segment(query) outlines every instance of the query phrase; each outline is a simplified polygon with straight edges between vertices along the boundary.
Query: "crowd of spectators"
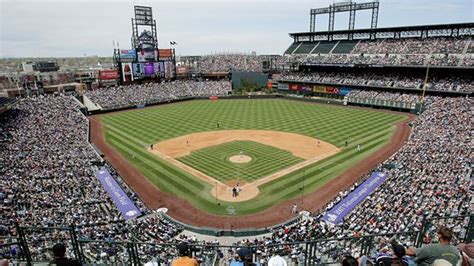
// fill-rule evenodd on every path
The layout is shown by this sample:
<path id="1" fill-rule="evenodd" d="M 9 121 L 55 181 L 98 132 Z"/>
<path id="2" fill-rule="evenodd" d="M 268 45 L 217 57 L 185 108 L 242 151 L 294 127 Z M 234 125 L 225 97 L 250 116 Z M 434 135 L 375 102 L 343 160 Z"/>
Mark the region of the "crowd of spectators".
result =
<path id="1" fill-rule="evenodd" d="M 387 54 L 383 55 L 373 54 L 326 54 L 324 55 L 288 55 L 281 57 L 279 61 L 278 60 L 279 65 L 298 64 L 319 64 L 326 65 L 335 64 L 339 65 L 343 64 L 348 65 L 364 64 L 379 65 L 384 65 L 417 66 L 421 66 L 429 64 L 433 66 L 461 66 L 468 67 L 474 65 L 470 60 L 463 60 L 463 56 L 459 54 L 438 54 L 430 56 L 426 54 Z"/>
<path id="2" fill-rule="evenodd" d="M 464 56 L 469 56 L 473 54 L 473 45 L 471 40 L 464 37 L 432 37 L 423 39 L 417 38 L 385 39 L 381 39 L 374 41 L 369 41 L 361 40 L 349 54 L 301 54 L 285 55 L 279 59 L 279 65 L 298 64 L 346 64 L 350 65 L 355 64 L 390 65 L 403 65 L 420 66 L 429 64 L 436 66 L 474 66 L 473 60 L 463 60 Z M 464 55 L 463 53 L 467 45 L 469 45 Z"/>
<path id="3" fill-rule="evenodd" d="M 421 94 L 412 94 L 406 93 L 392 92 L 373 90 L 359 90 L 355 89 L 350 91 L 346 96 L 350 99 L 350 97 L 362 98 L 366 98 L 380 100 L 384 100 L 400 102 L 409 103 L 417 103 L 421 101 Z"/>
<path id="4" fill-rule="evenodd" d="M 73 224 L 77 226 L 78 237 L 83 240 L 98 240 L 119 241 L 127 239 L 136 235 L 157 241 L 168 241 L 182 230 L 158 217 L 151 217 L 150 212 L 133 191 L 129 189 L 112 168 L 106 165 L 145 218 L 135 222 L 126 222 L 105 191 L 94 174 L 96 168 L 93 162 L 100 162 L 101 158 L 89 144 L 87 138 L 88 125 L 87 120 L 79 111 L 72 97 L 58 95 L 20 99 L 14 108 L 1 117 L 0 130 L 2 139 L 0 145 L 0 234 L 4 237 L 17 237 L 15 222 L 19 223 L 23 226 L 48 227 L 67 227 Z M 38 259 L 46 259 L 52 241 L 68 237 L 63 233 L 31 231 L 27 232 L 32 256 Z"/>
<path id="5" fill-rule="evenodd" d="M 360 85 L 395 88 L 423 89 L 424 77 L 418 76 L 408 73 L 383 73 L 385 74 L 371 72 L 327 71 L 322 71 L 320 72 L 289 72 L 281 75 L 280 80 L 306 82 L 313 82 L 333 84 L 344 85 Z M 445 91 L 451 91 L 470 92 L 474 91 L 474 85 L 472 77 L 464 76 L 448 76 L 440 78 L 434 75 L 427 85 L 427 89 Z"/>
<path id="6" fill-rule="evenodd" d="M 472 191 L 471 169 L 470 162 L 472 155 L 470 147 L 470 132 L 471 108 L 474 102 L 471 98 L 436 98 L 427 110 L 413 122 L 411 135 L 408 141 L 397 153 L 377 167 L 374 171 L 382 171 L 388 174 L 388 178 L 369 197 L 350 212 L 342 222 L 333 226 L 321 220 L 322 216 L 358 186 L 360 182 L 356 183 L 341 193 L 322 210 L 309 219 L 305 219 L 294 224 L 276 230 L 273 234 L 271 243 L 280 243 L 300 241 L 321 238 L 337 238 L 396 232 L 401 233 L 398 240 L 406 247 L 413 245 L 414 240 L 402 233 L 421 230 L 423 219 L 428 219 L 469 214 L 470 198 Z M 455 219 L 446 219 L 441 221 L 449 224 L 453 231 L 455 244 L 467 235 L 468 218 L 462 217 Z M 325 248 L 329 251 L 335 247 L 340 251 L 355 255 L 361 255 L 357 245 L 347 245 L 349 251 L 327 242 Z M 436 231 L 436 224 L 432 224 L 423 240 L 428 243 L 434 238 Z"/>
<path id="7" fill-rule="evenodd" d="M 213 55 L 202 56 L 198 64 L 198 68 L 201 73 L 226 72 L 230 72 L 231 70 L 250 71 L 262 71 L 262 63 L 260 59 L 256 55 L 240 54 L 217 54 Z"/>
<path id="8" fill-rule="evenodd" d="M 465 67 L 467 67 L 474 66 L 474 51 L 472 54 L 468 55 L 465 56 L 463 60 L 462 66 Z"/>
<path id="9" fill-rule="evenodd" d="M 127 247 L 118 245 L 112 246 L 111 242 L 131 240 L 149 243 L 174 243 L 185 241 L 191 244 L 206 245 L 219 245 L 217 241 L 204 241 L 187 237 L 175 238 L 183 230 L 150 211 L 109 165 L 105 165 L 120 185 L 139 208 L 142 214 L 140 218 L 126 222 L 94 175 L 96 168 L 93 162 L 102 160 L 87 140 L 87 120 L 78 110 L 72 97 L 57 95 L 22 99 L 1 119 L 0 180 L 0 232 L 3 237 L 15 238 L 18 234 L 13 223 L 18 222 L 25 226 L 65 227 L 75 224 L 79 240 L 102 241 L 84 244 L 83 251 L 86 260 L 103 263 L 123 262 L 129 259 Z M 403 233 L 421 229 L 422 219 L 468 214 L 471 189 L 470 112 L 473 100 L 469 98 L 433 98 L 428 110 L 420 115 L 412 124 L 412 134 L 406 144 L 393 156 L 375 169 L 389 174 L 387 180 L 370 196 L 347 216 L 343 223 L 331 227 L 320 218 L 359 185 L 360 181 L 342 192 L 323 210 L 290 225 L 277 229 L 269 236 L 237 242 L 236 246 L 258 246 L 256 260 L 261 266 L 267 263 L 277 254 L 294 263 L 302 263 L 307 255 L 299 245 L 271 245 L 322 238 L 333 238 L 400 232 L 399 240 L 402 245 L 409 246 L 413 240 Z M 32 256 L 38 260 L 50 260 L 49 250 L 58 240 L 67 240 L 70 236 L 64 231 L 33 231 L 26 231 Z M 326 242 L 320 246 L 317 260 L 322 263 L 335 258 L 345 252 L 357 256 L 361 254 L 360 243 L 354 242 L 346 244 Z M 177 255 L 177 250 L 158 245 L 142 245 L 137 252 L 144 262 L 152 260 L 168 263 Z M 172 97 L 185 97 L 190 89 L 197 95 L 208 95 L 207 83 L 180 82 L 176 83 L 155 84 L 164 90 L 170 86 L 181 88 L 185 91 Z M 204 265 L 218 257 L 225 260 L 239 251 L 231 247 L 226 254 L 211 247 L 195 250 L 194 254 Z M 415 100 L 418 96 L 380 92 L 354 91 L 350 94 L 381 99 L 409 101 Z M 463 219 L 448 221 L 454 229 L 455 241 L 466 236 L 467 221 Z M 116 99 L 124 99 L 124 95 L 113 96 L 116 88 L 106 90 L 110 94 L 93 94 L 101 105 Z M 217 92 L 225 93 L 225 82 L 212 82 Z M 376 248 L 382 248 L 387 239 L 381 238 Z M 433 237 L 435 230 L 431 227 L 426 237 Z M 348 80 L 356 77 L 348 76 Z"/>
<path id="10" fill-rule="evenodd" d="M 445 37 L 413 38 L 366 40 L 359 41 L 349 54 L 297 54 L 278 56 L 271 56 L 272 60 L 276 67 L 280 68 L 294 64 L 350 64 L 397 65 L 403 65 L 420 66 L 428 64 L 438 66 L 474 66 L 473 60 L 463 60 L 464 55 L 472 55 L 474 50 L 472 41 L 464 36 L 459 37 Z M 233 70 L 248 71 L 262 71 L 264 61 L 270 61 L 269 56 L 261 56 L 246 54 L 231 53 L 227 54 L 218 54 L 203 56 L 198 60 L 198 71 L 202 73 L 223 72 L 229 72 Z"/>
<path id="11" fill-rule="evenodd" d="M 358 54 L 461 54 L 466 45 L 468 40 L 465 36 L 459 37 L 441 37 L 419 38 L 384 39 L 380 39 L 375 41 L 360 41 L 351 53 Z"/>
<path id="12" fill-rule="evenodd" d="M 172 81 L 174 82 L 155 83 L 151 83 L 139 85 L 130 85 L 120 86 L 86 92 L 85 95 L 92 101 L 104 109 L 112 109 L 142 104 L 150 104 L 190 97 L 225 96 L 231 91 L 231 85 L 229 81 Z"/>

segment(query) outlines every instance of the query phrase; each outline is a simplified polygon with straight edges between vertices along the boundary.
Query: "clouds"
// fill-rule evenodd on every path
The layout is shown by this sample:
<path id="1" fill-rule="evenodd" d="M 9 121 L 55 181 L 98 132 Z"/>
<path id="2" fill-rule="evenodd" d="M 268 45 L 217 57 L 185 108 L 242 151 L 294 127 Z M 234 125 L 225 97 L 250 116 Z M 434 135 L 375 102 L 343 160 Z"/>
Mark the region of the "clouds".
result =
<path id="1" fill-rule="evenodd" d="M 119 42 L 122 49 L 130 46 L 131 27 L 130 19 L 133 15 L 133 5 L 148 5 L 153 7 L 154 16 L 157 21 L 160 44 L 167 48 L 169 41 L 177 41 L 177 54 L 188 55 L 208 54 L 212 51 L 255 51 L 268 54 L 281 54 L 291 42 L 287 33 L 309 31 L 309 9 L 328 5 L 333 1 L 325 0 L 320 1 L 298 0 L 255 1 L 247 0 L 208 0 L 204 1 L 180 0 L 175 1 L 151 0 L 116 1 L 108 0 L 0 0 L 0 56 L 5 57 L 34 56 L 74 56 L 91 55 L 110 56 L 112 52 L 112 41 Z M 472 2 L 468 0 L 453 0 L 448 2 L 435 0 L 381 0 L 379 26 L 388 26 L 443 23 L 472 21 Z M 341 15 L 336 17 L 336 28 L 346 28 L 347 20 Z M 356 26 L 364 27 L 370 19 L 364 12 L 357 16 L 361 22 Z M 327 27 L 326 17 L 318 21 L 318 29 L 323 30 Z"/>

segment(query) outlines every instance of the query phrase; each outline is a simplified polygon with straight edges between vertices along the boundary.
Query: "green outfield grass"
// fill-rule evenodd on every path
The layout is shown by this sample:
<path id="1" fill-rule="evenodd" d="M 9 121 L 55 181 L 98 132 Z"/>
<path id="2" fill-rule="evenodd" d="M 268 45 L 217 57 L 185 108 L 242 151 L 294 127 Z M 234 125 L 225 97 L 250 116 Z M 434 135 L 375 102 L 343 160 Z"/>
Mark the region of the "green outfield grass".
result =
<path id="1" fill-rule="evenodd" d="M 278 171 L 289 167 L 297 163 L 304 161 L 304 159 L 293 156 L 291 152 L 286 151 L 259 143 L 251 141 L 235 141 L 209 147 L 193 152 L 189 155 L 177 158 L 180 161 L 216 179 L 223 182 L 234 180 L 252 182 L 262 177 L 269 175 Z M 241 150 L 245 155 L 251 157 L 251 162 L 240 164 L 233 163 L 229 161 L 229 157 L 236 155 L 239 156 Z"/>
<path id="2" fill-rule="evenodd" d="M 369 155 L 387 144 L 394 130 L 394 124 L 406 118 L 404 115 L 392 114 L 362 109 L 357 109 L 284 100 L 270 99 L 272 100 L 221 100 L 217 101 L 199 100 L 159 106 L 134 111 L 108 114 L 100 118 L 104 126 L 106 140 L 152 182 L 162 190 L 183 197 L 198 208 L 211 213 L 225 214 L 227 206 L 233 206 L 239 215 L 255 213 L 287 199 L 311 192 L 359 162 Z M 344 149 L 335 155 L 296 171 L 259 187 L 260 193 L 257 198 L 241 203 L 220 202 L 219 207 L 210 193 L 212 186 L 157 157 L 146 150 L 150 145 L 161 141 L 197 132 L 221 130 L 230 129 L 250 129 L 283 131 L 301 134 L 320 139 Z M 202 158 L 199 165 L 209 171 L 220 171 L 204 167 L 206 158 Z M 358 152 L 355 147 L 358 143 L 362 145 L 362 151 Z M 192 153 L 185 163 L 192 164 L 190 159 L 196 155 Z M 345 148 L 343 143 L 349 140 L 349 147 Z M 194 152 L 206 152 L 206 149 Z M 135 158 L 130 158 L 133 153 Z"/>

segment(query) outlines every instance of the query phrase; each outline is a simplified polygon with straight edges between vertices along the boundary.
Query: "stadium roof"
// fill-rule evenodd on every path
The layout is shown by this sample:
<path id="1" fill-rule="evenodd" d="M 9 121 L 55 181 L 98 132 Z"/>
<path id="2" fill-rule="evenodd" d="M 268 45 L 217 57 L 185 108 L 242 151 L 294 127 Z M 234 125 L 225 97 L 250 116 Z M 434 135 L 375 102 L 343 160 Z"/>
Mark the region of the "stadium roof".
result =
<path id="1" fill-rule="evenodd" d="M 470 22 L 466 23 L 445 24 L 429 25 L 406 26 L 398 27 L 392 27 L 372 29 L 339 30 L 331 31 L 332 32 L 325 31 L 309 32 L 289 33 L 290 37 L 294 38 L 299 37 L 321 36 L 332 35 L 364 34 L 389 33 L 412 32 L 421 31 L 430 31 L 434 32 L 439 31 L 440 33 L 452 31 L 457 32 L 461 35 L 472 35 L 474 32 L 474 22 Z"/>

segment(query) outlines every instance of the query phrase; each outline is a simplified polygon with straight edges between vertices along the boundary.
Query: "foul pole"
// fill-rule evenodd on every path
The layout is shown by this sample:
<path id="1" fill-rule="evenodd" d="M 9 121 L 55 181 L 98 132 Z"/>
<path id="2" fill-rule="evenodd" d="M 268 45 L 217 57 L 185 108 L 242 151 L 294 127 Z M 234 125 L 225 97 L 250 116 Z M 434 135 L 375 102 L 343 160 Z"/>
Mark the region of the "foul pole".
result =
<path id="1" fill-rule="evenodd" d="M 420 107 L 419 112 L 419 114 L 421 114 L 424 103 L 424 101 L 427 85 L 428 87 L 428 82 L 430 66 L 430 61 L 428 61 L 427 66 L 425 78 L 423 86 L 423 90 L 422 94 Z"/>

